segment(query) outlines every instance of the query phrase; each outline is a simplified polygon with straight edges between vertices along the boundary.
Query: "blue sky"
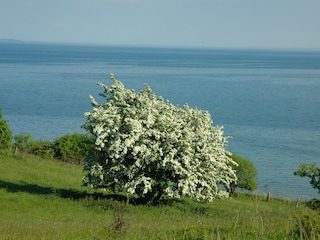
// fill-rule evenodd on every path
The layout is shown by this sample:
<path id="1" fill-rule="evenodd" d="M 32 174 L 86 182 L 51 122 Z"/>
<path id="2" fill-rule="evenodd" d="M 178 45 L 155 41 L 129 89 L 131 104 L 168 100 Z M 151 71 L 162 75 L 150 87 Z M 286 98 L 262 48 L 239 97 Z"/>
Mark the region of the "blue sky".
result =
<path id="1" fill-rule="evenodd" d="M 117 45 L 160 46 L 185 47 L 276 48 L 320 48 L 320 0 L 0 0 L 0 39 L 15 39 L 31 41 L 82 43 Z"/>

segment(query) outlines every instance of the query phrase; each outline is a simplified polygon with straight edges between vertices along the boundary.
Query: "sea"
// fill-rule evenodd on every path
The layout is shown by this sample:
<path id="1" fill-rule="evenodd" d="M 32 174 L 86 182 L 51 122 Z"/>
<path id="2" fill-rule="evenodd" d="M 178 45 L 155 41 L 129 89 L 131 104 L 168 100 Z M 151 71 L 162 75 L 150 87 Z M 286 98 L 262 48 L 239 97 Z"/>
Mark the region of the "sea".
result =
<path id="1" fill-rule="evenodd" d="M 314 50 L 213 49 L 110 46 L 17 42 L 0 42 L 0 106 L 13 134 L 30 133 L 35 140 L 52 140 L 70 133 L 86 133 L 81 127 L 85 122 L 84 113 L 92 109 L 88 95 L 94 96 L 97 101 L 103 101 L 99 94 L 103 90 L 95 83 L 100 82 L 111 85 L 109 74 L 113 73 L 128 89 L 133 89 L 137 92 L 145 88 L 145 84 L 149 85 L 157 96 L 161 96 L 177 106 L 182 106 L 186 103 L 190 106 L 209 111 L 214 121 L 213 125 L 224 126 L 224 136 L 230 136 L 227 149 L 253 162 L 258 170 L 258 194 L 266 194 L 270 192 L 271 196 L 293 199 L 310 199 L 319 197 L 317 190 L 312 188 L 308 179 L 297 177 L 293 173 L 301 163 L 316 163 L 320 166 L 320 51 Z"/>

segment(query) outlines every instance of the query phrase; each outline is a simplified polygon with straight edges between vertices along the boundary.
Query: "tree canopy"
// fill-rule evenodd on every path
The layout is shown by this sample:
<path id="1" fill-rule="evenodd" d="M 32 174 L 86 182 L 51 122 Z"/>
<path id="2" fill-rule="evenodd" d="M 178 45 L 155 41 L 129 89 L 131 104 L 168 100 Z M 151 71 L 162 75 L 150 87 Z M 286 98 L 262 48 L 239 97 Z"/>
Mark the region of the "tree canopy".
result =
<path id="1" fill-rule="evenodd" d="M 311 163 L 313 164 L 301 164 L 298 169 L 298 170 L 294 172 L 294 176 L 295 175 L 302 177 L 307 177 L 310 179 L 310 183 L 313 188 L 318 190 L 319 194 L 320 192 L 320 168 L 316 166 L 316 163 Z"/>
<path id="2" fill-rule="evenodd" d="M 229 193 L 218 187 L 222 184 L 227 186 L 236 181 L 236 175 L 233 166 L 237 165 L 230 157 L 225 148 L 228 138 L 223 136 L 223 127 L 213 126 L 213 122 L 209 112 L 187 106 L 179 107 L 172 104 L 161 97 L 157 97 L 149 86 L 145 84 L 145 89 L 137 93 L 133 90 L 126 89 L 122 83 L 111 74 L 112 85 L 109 87 L 101 83 L 97 83 L 105 90 L 99 95 L 105 99 L 100 104 L 91 96 L 92 111 L 84 113 L 87 119 L 83 127 L 94 137 L 96 153 L 86 157 L 84 168 L 86 173 L 83 179 L 85 185 L 90 185 L 95 188 L 103 188 L 115 191 L 126 192 L 131 195 L 136 195 L 147 201 L 157 202 L 163 196 L 174 198 L 178 198 L 183 195 L 200 200 L 210 201 L 216 197 L 227 197 Z"/>

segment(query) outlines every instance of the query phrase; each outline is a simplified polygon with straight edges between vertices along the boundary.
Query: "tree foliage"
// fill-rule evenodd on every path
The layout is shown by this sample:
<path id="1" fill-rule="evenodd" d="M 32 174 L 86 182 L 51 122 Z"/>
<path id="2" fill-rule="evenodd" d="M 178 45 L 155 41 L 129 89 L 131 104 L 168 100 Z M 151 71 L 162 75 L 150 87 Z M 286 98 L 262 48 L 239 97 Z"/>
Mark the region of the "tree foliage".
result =
<path id="1" fill-rule="evenodd" d="M 156 202 L 163 196 L 174 198 L 178 198 L 183 195 L 192 197 L 198 200 L 205 200 L 209 201 L 216 197 L 224 197 L 229 196 L 227 192 L 218 187 L 222 183 L 228 186 L 232 182 L 236 182 L 236 175 L 232 167 L 237 164 L 230 158 L 225 149 L 227 138 L 223 136 L 222 127 L 214 126 L 210 114 L 206 111 L 190 108 L 187 104 L 180 108 L 156 96 L 150 87 L 145 84 L 145 89 L 137 93 L 133 90 L 129 90 L 111 74 L 112 85 L 109 87 L 101 83 L 97 84 L 105 90 L 99 95 L 106 100 L 100 104 L 90 95 L 93 110 L 84 114 L 87 118 L 84 128 L 95 137 L 96 153 L 86 158 L 84 169 L 86 173 L 83 179 L 84 183 L 95 188 L 105 188 L 114 191 L 124 191 L 130 194 L 136 194 L 146 201 Z"/>
<path id="2" fill-rule="evenodd" d="M 32 143 L 32 137 L 29 133 L 25 132 L 22 133 L 18 135 L 14 136 L 14 142 L 15 154 L 18 154 L 16 153 L 21 152 L 24 158 L 26 154 L 26 153 L 30 153 L 30 147 Z"/>
<path id="3" fill-rule="evenodd" d="M 231 183 L 229 188 L 227 188 L 228 192 L 231 194 L 233 194 L 237 187 L 243 190 L 247 190 L 252 191 L 256 189 L 257 189 L 257 177 L 258 173 L 254 163 L 249 160 L 238 155 L 233 153 L 231 157 L 238 165 L 233 167 L 236 172 L 237 178 L 237 182 L 233 182 Z"/>
<path id="4" fill-rule="evenodd" d="M 42 157 L 40 158 L 50 159 L 54 158 L 55 154 L 54 144 L 52 141 L 44 140 L 32 140 L 29 146 L 28 152 L 37 156 Z"/>
<path id="5" fill-rule="evenodd" d="M 310 182 L 311 186 L 319 191 L 320 194 L 320 168 L 317 167 L 315 162 L 311 164 L 301 164 L 298 169 L 298 170 L 294 172 L 294 176 L 295 175 L 302 177 L 306 177 L 310 178 Z"/>
<path id="6" fill-rule="evenodd" d="M 33 154 L 39 156 L 43 158 L 55 158 L 67 162 L 74 164 L 82 164 L 84 157 L 94 152 L 94 145 L 92 136 L 87 134 L 73 133 L 75 134 L 67 134 L 52 141 L 33 140 L 31 135 L 25 132 L 18 135 L 14 136 L 14 148 L 15 154 L 20 153 L 24 158 L 26 154 Z"/>
<path id="7" fill-rule="evenodd" d="M 94 151 L 94 146 L 92 136 L 76 133 L 72 134 L 67 134 L 63 136 L 56 139 L 53 144 L 54 146 L 54 157 L 66 162 L 78 164 L 82 163 L 83 160 L 85 156 L 93 153 Z"/>
<path id="8" fill-rule="evenodd" d="M 10 147 L 12 139 L 12 134 L 10 129 L 6 120 L 3 119 L 2 109 L 0 106 L 0 149 L 6 149 Z"/>

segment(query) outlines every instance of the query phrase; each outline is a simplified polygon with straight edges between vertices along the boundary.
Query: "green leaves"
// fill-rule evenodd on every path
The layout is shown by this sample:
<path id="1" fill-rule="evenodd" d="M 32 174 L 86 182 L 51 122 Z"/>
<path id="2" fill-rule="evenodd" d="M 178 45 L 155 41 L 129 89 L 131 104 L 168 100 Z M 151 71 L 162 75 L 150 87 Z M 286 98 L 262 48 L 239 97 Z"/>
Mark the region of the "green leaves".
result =
<path id="1" fill-rule="evenodd" d="M 106 100 L 99 104 L 94 98 L 90 97 L 93 109 L 85 114 L 87 118 L 84 128 L 94 136 L 97 155 L 88 155 L 84 169 L 87 173 L 84 177 L 84 183 L 89 184 L 96 188 L 107 187 L 112 190 L 119 189 L 130 194 L 136 194 L 142 198 L 148 197 L 152 200 L 162 194 L 168 197 L 178 197 L 185 195 L 201 200 L 209 201 L 216 197 L 223 197 L 228 196 L 226 192 L 217 187 L 221 183 L 228 185 L 236 180 L 236 176 L 232 166 L 236 163 L 226 154 L 225 147 L 228 138 L 223 137 L 222 127 L 212 126 L 212 120 L 210 114 L 206 111 L 191 108 L 187 105 L 180 108 L 156 96 L 150 87 L 146 85 L 145 89 L 137 93 L 133 90 L 125 89 L 124 85 L 111 75 L 112 85 L 109 87 L 101 83 L 98 84 L 105 90 L 100 95 Z"/>
<path id="2" fill-rule="evenodd" d="M 54 146 L 55 157 L 62 160 L 63 161 L 72 163 L 81 164 L 83 160 L 84 157 L 89 154 L 93 154 L 94 152 L 94 147 L 93 140 L 91 136 L 77 133 L 71 134 L 73 135 L 67 134 L 65 135 L 56 139 L 53 144 Z"/>
<path id="3" fill-rule="evenodd" d="M 295 175 L 302 177 L 306 177 L 310 178 L 310 184 L 311 184 L 313 188 L 318 189 L 318 190 L 320 194 L 320 168 L 317 167 L 315 162 L 314 164 L 301 164 L 298 169 L 298 170 L 294 172 L 294 176 Z"/>
<path id="4" fill-rule="evenodd" d="M 6 120 L 3 119 L 2 113 L 2 109 L 0 107 L 0 149 L 6 149 L 10 147 L 12 138 L 12 134 L 10 129 Z"/>
<path id="5" fill-rule="evenodd" d="M 237 177 L 237 182 L 232 183 L 228 189 L 228 193 L 229 191 L 232 195 L 237 187 L 239 188 L 251 191 L 257 189 L 257 177 L 258 173 L 254 163 L 249 160 L 232 153 L 231 157 L 238 165 L 234 167 Z"/>

